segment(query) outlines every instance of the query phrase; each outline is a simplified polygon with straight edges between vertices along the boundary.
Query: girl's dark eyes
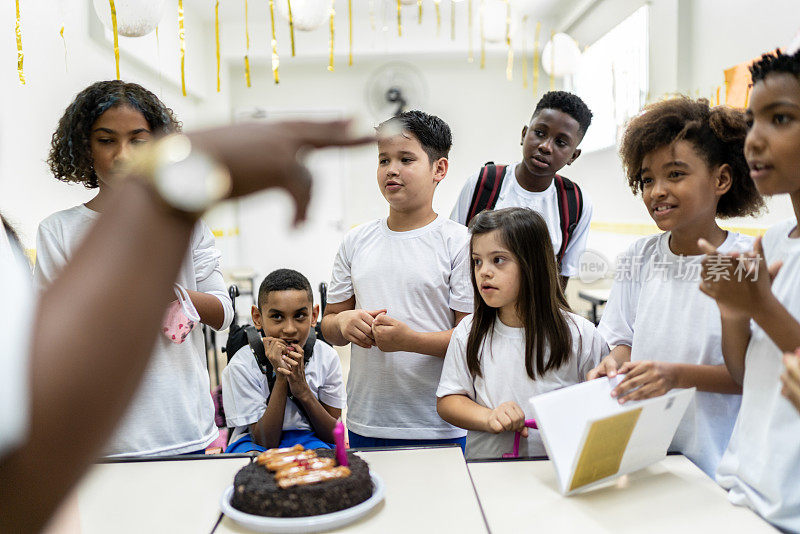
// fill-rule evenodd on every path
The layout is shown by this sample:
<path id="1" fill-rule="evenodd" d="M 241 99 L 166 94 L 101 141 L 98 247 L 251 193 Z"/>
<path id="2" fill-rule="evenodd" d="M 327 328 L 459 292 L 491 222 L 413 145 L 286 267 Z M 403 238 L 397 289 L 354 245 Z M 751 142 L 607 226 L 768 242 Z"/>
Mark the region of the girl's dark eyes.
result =
<path id="1" fill-rule="evenodd" d="M 648 177 L 646 178 L 641 178 L 641 184 L 643 187 L 652 183 L 653 179 Z"/>
<path id="2" fill-rule="evenodd" d="M 790 117 L 788 115 L 784 114 L 775 114 L 773 117 L 773 122 L 778 125 L 782 125 L 787 123 L 790 121 Z"/>

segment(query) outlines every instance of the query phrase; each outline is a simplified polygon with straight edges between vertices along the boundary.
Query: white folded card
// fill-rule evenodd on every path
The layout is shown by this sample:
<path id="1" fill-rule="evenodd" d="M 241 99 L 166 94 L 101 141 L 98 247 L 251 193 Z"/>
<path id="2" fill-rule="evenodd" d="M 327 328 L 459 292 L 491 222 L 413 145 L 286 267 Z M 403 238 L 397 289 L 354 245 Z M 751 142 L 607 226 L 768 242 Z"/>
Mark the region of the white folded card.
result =
<path id="1" fill-rule="evenodd" d="M 686 409 L 693 398 L 695 389 L 675 389 L 662 396 L 640 401 L 630 401 L 621 405 L 616 398 L 611 397 L 610 392 L 622 379 L 622 374 L 612 379 L 602 378 L 532 397 L 530 401 L 534 411 L 537 425 L 549 457 L 555 467 L 561 493 L 567 495 L 590 488 L 663 459 Z"/>

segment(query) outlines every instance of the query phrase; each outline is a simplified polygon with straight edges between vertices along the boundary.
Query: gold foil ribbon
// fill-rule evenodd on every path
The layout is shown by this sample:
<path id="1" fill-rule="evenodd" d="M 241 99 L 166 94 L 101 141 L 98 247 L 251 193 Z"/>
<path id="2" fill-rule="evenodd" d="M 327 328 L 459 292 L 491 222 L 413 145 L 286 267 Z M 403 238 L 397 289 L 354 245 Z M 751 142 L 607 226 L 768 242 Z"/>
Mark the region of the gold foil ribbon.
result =
<path id="1" fill-rule="evenodd" d="M 716 92 L 715 105 L 718 106 L 720 105 L 720 98 L 721 86 L 717 86 L 716 88 Z"/>
<path id="2" fill-rule="evenodd" d="M 402 36 L 402 7 L 401 0 L 397 0 L 397 16 L 398 32 L 398 36 Z"/>
<path id="3" fill-rule="evenodd" d="M 456 17 L 456 4 L 455 0 L 451 0 L 450 4 L 451 18 L 451 40 L 455 40 Z"/>
<path id="4" fill-rule="evenodd" d="M 473 0 L 469 0 L 468 5 L 468 62 L 473 64 L 474 60 L 473 32 L 474 31 L 473 14 Z"/>
<path id="5" fill-rule="evenodd" d="M 220 47 L 219 22 L 219 0 L 215 0 L 215 29 L 216 51 L 216 82 L 217 92 L 220 92 L 221 88 L 220 75 L 221 62 Z"/>
<path id="6" fill-rule="evenodd" d="M 485 68 L 486 51 L 485 49 L 486 45 L 485 32 L 484 30 L 485 14 L 484 15 L 485 5 L 484 0 L 481 0 L 480 13 L 480 35 L 481 45 L 480 64 L 480 68 L 483 69 Z"/>
<path id="7" fill-rule="evenodd" d="M 185 51 L 186 53 L 185 34 L 184 17 L 183 0 L 178 0 L 178 19 L 180 51 L 181 79 L 181 85 L 182 93 L 184 97 L 187 95 L 185 77 Z"/>
<path id="8" fill-rule="evenodd" d="M 287 6 L 289 22 L 290 32 L 291 45 L 292 57 L 295 57 L 296 53 L 295 52 L 295 43 L 294 24 L 291 4 L 291 0 L 287 0 Z"/>
<path id="9" fill-rule="evenodd" d="M 249 53 L 250 43 L 249 32 L 248 9 L 248 0 L 244 0 L 245 22 L 246 49 L 246 53 L 244 57 L 245 75 L 246 85 L 249 89 L 251 86 L 251 75 L 249 59 Z"/>
<path id="10" fill-rule="evenodd" d="M 505 0 L 507 8 L 506 13 L 506 43 L 508 47 L 508 55 L 506 72 L 507 80 L 512 82 L 513 78 L 513 74 L 514 54 L 511 39 L 511 6 L 509 0 Z"/>
<path id="11" fill-rule="evenodd" d="M 21 22 L 20 15 L 19 0 L 16 0 L 16 24 L 15 28 L 17 49 L 17 67 L 20 84 L 25 85 L 25 78 L 23 68 L 23 64 L 24 56 L 22 46 Z M 113 0 L 112 1 L 113 6 Z"/>
<path id="12" fill-rule="evenodd" d="M 120 65 L 119 54 L 118 31 L 116 12 L 115 4 L 114 0 L 109 0 L 113 32 L 113 37 L 116 72 L 116 76 L 117 80 L 120 80 Z M 18 32 L 18 43 L 21 48 L 21 37 Z M 19 61 L 19 67 L 21 70 L 21 58 Z M 19 4 L 18 0 L 17 1 L 17 7 Z M 24 77 L 23 82 L 24 84 Z"/>
<path id="13" fill-rule="evenodd" d="M 279 75 L 279 58 L 277 50 L 276 30 L 275 19 L 274 0 L 269 0 L 269 4 L 271 21 L 271 36 L 272 34 L 271 43 L 272 53 L 271 62 L 274 79 L 275 84 L 279 84 L 280 80 Z"/>
<path id="14" fill-rule="evenodd" d="M 349 35 L 349 45 L 348 66 L 352 66 L 353 62 L 353 7 L 352 0 L 348 0 L 348 13 Z"/>
<path id="15" fill-rule="evenodd" d="M 551 64 L 549 80 L 549 88 L 552 92 L 555 88 L 555 78 L 554 74 L 555 68 L 555 52 L 554 37 L 555 33 L 554 30 L 551 30 L 550 42 L 551 44 L 551 58 L 550 62 Z"/>
<path id="16" fill-rule="evenodd" d="M 330 17 L 330 49 L 328 71 L 334 72 L 334 49 L 335 27 L 335 0 L 331 0 Z"/>
<path id="17" fill-rule="evenodd" d="M 532 84 L 534 97 L 538 96 L 538 88 L 540 69 L 540 40 L 541 22 L 537 20 L 534 39 L 533 66 L 533 80 Z"/>
<path id="18" fill-rule="evenodd" d="M 436 13 L 437 35 L 438 37 L 441 33 L 441 10 L 440 3 L 441 5 L 441 0 L 434 0 L 435 7 Z"/>
<path id="19" fill-rule="evenodd" d="M 523 88 L 528 88 L 528 67 L 527 44 L 527 33 L 528 29 L 527 25 L 528 19 L 527 15 L 523 17 L 523 27 L 522 56 Z"/>
<path id="20" fill-rule="evenodd" d="M 65 72 L 68 72 L 68 55 L 66 42 L 64 34 L 65 29 L 65 25 L 62 25 L 59 32 L 60 37 L 61 37 L 64 50 L 65 70 Z"/>
<path id="21" fill-rule="evenodd" d="M 418 24 L 422 24 L 422 19 L 423 9 L 422 0 L 417 0 L 418 12 Z"/>

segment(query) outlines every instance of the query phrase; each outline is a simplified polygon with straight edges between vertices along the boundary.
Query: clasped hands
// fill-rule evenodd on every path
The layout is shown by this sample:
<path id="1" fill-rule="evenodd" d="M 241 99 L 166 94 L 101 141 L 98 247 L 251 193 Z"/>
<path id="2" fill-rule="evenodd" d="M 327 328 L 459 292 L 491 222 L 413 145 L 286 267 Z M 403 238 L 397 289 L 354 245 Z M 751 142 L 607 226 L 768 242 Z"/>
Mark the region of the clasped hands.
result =
<path id="1" fill-rule="evenodd" d="M 340 312 L 340 329 L 344 338 L 348 341 L 363 348 L 370 348 L 376 345 L 382 352 L 390 352 L 407 350 L 409 339 L 414 335 L 414 331 L 407 325 L 401 321 L 388 315 L 386 309 L 369 311 L 361 309 Z"/>
<path id="2" fill-rule="evenodd" d="M 301 399 L 307 394 L 311 392 L 305 377 L 304 363 L 304 353 L 303 349 L 299 344 L 295 343 L 288 344 L 284 341 L 280 339 L 272 337 L 266 337 L 262 339 L 264 346 L 266 355 L 276 373 L 277 377 L 281 377 L 287 380 L 290 391 L 294 397 Z"/>

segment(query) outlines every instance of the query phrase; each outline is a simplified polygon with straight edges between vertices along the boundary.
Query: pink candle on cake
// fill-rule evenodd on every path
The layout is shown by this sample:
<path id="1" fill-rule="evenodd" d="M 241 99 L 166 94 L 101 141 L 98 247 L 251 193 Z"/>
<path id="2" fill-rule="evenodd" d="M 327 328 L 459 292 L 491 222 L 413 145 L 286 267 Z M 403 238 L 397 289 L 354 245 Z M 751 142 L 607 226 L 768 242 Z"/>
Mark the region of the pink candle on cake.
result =
<path id="1" fill-rule="evenodd" d="M 342 422 L 338 421 L 333 431 L 335 443 L 336 457 L 338 464 L 342 466 L 348 466 L 347 454 L 344 439 L 344 426 Z"/>

